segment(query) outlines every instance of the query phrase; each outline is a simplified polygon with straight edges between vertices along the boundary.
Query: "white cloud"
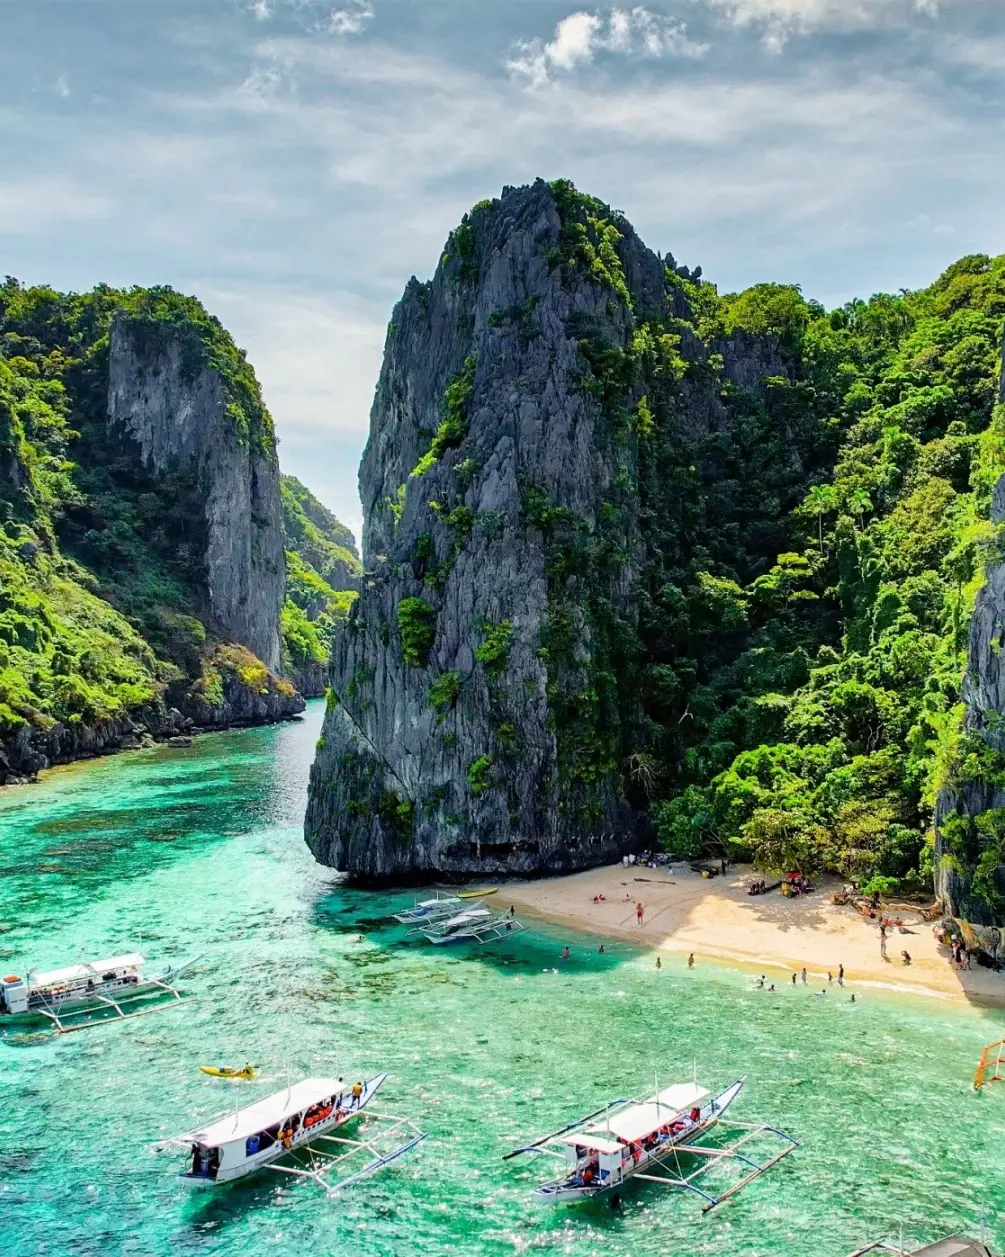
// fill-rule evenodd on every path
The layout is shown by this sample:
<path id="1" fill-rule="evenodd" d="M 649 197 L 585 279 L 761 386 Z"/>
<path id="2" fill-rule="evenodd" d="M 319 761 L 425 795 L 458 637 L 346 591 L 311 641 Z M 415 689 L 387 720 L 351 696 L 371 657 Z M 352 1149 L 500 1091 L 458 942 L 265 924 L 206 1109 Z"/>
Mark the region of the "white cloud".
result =
<path id="1" fill-rule="evenodd" d="M 703 0 L 708 5 L 722 12 L 731 24 L 738 27 L 760 26 L 764 28 L 763 42 L 772 51 L 780 51 L 791 36 L 826 29 L 868 29 L 920 15 L 930 18 L 937 18 L 941 8 L 961 0 Z"/>
<path id="2" fill-rule="evenodd" d="M 67 224 L 84 222 L 108 217 L 111 211 L 111 203 L 107 196 L 91 190 L 83 183 L 73 182 L 66 178 L 40 177 L 27 179 L 20 183 L 8 182 L 0 184 L 0 236 L 23 237 L 40 237 Z"/>
<path id="3" fill-rule="evenodd" d="M 253 0 L 251 8 L 253 14 L 257 20 L 264 21 L 270 18 L 271 12 L 268 0 Z"/>
<path id="4" fill-rule="evenodd" d="M 71 93 L 68 79 L 66 75 L 60 75 L 56 80 L 54 87 L 55 91 L 61 98 L 65 99 L 69 97 Z"/>
<path id="5" fill-rule="evenodd" d="M 630 9 L 613 8 L 605 15 L 578 10 L 557 23 L 553 37 L 548 43 L 538 38 L 518 43 L 515 55 L 505 63 L 509 72 L 537 87 L 551 79 L 556 71 L 568 73 L 581 64 L 591 61 L 598 52 L 605 51 L 631 56 L 658 57 L 669 56 L 702 57 L 710 46 L 692 40 L 688 37 L 685 24 L 674 18 L 655 14 L 641 5 Z"/>
<path id="6" fill-rule="evenodd" d="M 375 11 L 369 0 L 351 0 L 349 7 L 332 9 L 327 24 L 329 30 L 338 35 L 358 35 L 374 19 Z"/>

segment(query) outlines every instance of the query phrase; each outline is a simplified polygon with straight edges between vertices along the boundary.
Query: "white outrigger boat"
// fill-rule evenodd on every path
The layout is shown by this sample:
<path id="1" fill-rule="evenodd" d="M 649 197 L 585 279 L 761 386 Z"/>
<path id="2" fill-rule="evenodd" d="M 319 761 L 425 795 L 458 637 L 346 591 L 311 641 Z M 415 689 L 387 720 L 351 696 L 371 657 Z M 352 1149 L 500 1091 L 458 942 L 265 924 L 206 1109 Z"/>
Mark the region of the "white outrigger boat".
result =
<path id="1" fill-rule="evenodd" d="M 641 1101 L 618 1099 L 591 1114 L 506 1155 L 506 1159 L 525 1154 L 549 1155 L 565 1161 L 565 1174 L 540 1185 L 534 1194 L 547 1202 L 578 1202 L 609 1194 L 616 1196 L 633 1179 L 690 1191 L 704 1199 L 702 1213 L 709 1212 L 799 1146 L 797 1141 L 774 1126 L 726 1121 L 724 1117 L 745 1083 L 741 1078 L 716 1095 L 695 1083 L 677 1084 L 658 1091 Z M 717 1194 L 697 1183 L 713 1166 L 732 1160 L 747 1168 L 745 1176 Z M 694 1144 L 716 1126 L 745 1132 L 727 1146 L 699 1147 Z M 777 1137 L 785 1145 L 765 1162 L 754 1161 L 749 1145 L 760 1137 Z M 686 1174 L 679 1161 L 680 1155 L 701 1158 L 698 1166 Z"/>
<path id="2" fill-rule="evenodd" d="M 521 931 L 527 927 L 507 913 L 495 913 L 483 907 L 465 908 L 465 910 L 451 917 L 419 925 L 411 932 L 423 935 L 430 942 L 439 945 L 473 939 L 480 943 L 504 937 L 508 934 Z"/>
<path id="3" fill-rule="evenodd" d="M 877 1241 L 855 1251 L 849 1257 L 863 1257 L 871 1253 L 884 1253 L 893 1254 L 897 1257 L 992 1257 L 990 1251 L 984 1243 L 971 1240 L 962 1236 L 954 1235 L 918 1249 L 907 1250 L 903 1248 L 903 1242 L 896 1246 L 884 1241 Z"/>
<path id="4" fill-rule="evenodd" d="M 392 914 L 394 919 L 403 924 L 412 925 L 422 924 L 452 916 L 461 910 L 464 904 L 460 896 L 438 896 L 435 898 L 418 902 L 411 908 Z"/>
<path id="5" fill-rule="evenodd" d="M 84 1029 L 110 1018 L 102 1018 L 74 1025 L 66 1025 L 67 1019 L 111 1011 L 115 1020 L 123 1020 L 161 1010 L 184 1000 L 174 983 L 197 963 L 198 957 L 155 974 L 146 973 L 146 959 L 137 952 L 115 957 L 80 963 L 44 972 L 28 970 L 24 977 L 12 973 L 0 979 L 0 1025 L 9 1020 L 46 1019 L 60 1034 Z M 171 1002 L 135 1012 L 124 1012 L 122 1004 L 159 993 L 171 995 Z"/>
<path id="6" fill-rule="evenodd" d="M 160 1144 L 158 1148 L 189 1146 L 191 1164 L 179 1174 L 187 1185 L 199 1188 L 220 1186 L 264 1169 L 312 1180 L 330 1195 L 389 1164 L 426 1138 L 409 1120 L 371 1111 L 364 1115 L 370 1125 L 362 1138 L 350 1139 L 334 1133 L 361 1116 L 388 1075 L 381 1072 L 365 1082 L 347 1084 L 343 1079 L 308 1078 L 246 1106 L 219 1117 L 203 1127 Z M 326 1177 L 340 1172 L 345 1161 L 366 1151 L 371 1154 L 370 1162 L 335 1183 L 326 1182 Z M 336 1146 L 337 1152 L 318 1150 L 318 1143 Z"/>

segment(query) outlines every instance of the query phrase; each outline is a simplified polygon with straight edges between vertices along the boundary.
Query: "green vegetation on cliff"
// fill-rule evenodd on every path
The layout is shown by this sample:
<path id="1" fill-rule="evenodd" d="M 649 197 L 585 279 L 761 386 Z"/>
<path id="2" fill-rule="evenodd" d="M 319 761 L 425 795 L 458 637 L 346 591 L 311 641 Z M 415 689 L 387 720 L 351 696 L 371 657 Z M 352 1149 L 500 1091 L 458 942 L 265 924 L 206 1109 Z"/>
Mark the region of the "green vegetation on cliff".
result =
<path id="1" fill-rule="evenodd" d="M 86 725 L 127 715 L 140 716 L 154 705 L 221 694 L 224 682 L 249 666 L 221 654 L 208 611 L 205 564 L 206 534 L 202 491 L 195 477 L 176 470 L 158 474 L 144 464 L 128 435 L 108 431 L 109 334 L 115 317 L 129 325 L 139 346 L 171 344 L 180 350 L 182 374 L 191 377 L 207 366 L 219 373 L 228 415 L 240 438 L 274 461 L 274 433 L 251 367 L 221 325 L 196 300 L 165 289 L 118 291 L 103 287 L 82 295 L 25 287 L 10 278 L 0 286 L 0 743 L 27 727 L 44 733 L 55 724 Z M 292 688 L 268 674 L 266 686 Z"/>
<path id="2" fill-rule="evenodd" d="M 931 880 L 933 810 L 937 791 L 958 777 L 972 739 L 961 741 L 961 694 L 969 621 L 988 560 L 1002 558 L 1002 540 L 989 518 L 992 489 L 1005 468 L 1005 408 L 998 405 L 1005 292 L 1005 258 L 963 257 L 926 290 L 873 297 L 829 312 L 792 286 L 765 283 L 729 296 L 668 260 L 666 283 L 674 314 L 659 320 L 633 312 L 619 253 L 623 218 L 561 181 L 551 186 L 564 224 L 553 263 L 587 274 L 610 293 L 609 315 L 622 308 L 629 331 L 619 340 L 608 324 L 574 315 L 568 326 L 584 357 L 583 389 L 598 400 L 606 425 L 596 435 L 618 472 L 595 522 L 554 505 L 531 483 L 524 488 L 524 515 L 542 531 L 549 554 L 549 613 L 541 634 L 565 798 L 586 826 L 599 816 L 612 773 L 635 808 L 651 814 L 663 843 L 682 856 L 717 846 L 775 869 L 799 865 L 861 878 Z M 959 825 L 959 858 L 984 870 L 977 893 L 1005 857 L 996 826 Z M 711 386 L 723 413 L 706 434 L 687 417 L 699 391 Z M 632 619 L 616 608 L 626 566 L 632 571 Z M 635 527 L 640 545 L 635 557 L 624 548 Z"/>
<path id="3" fill-rule="evenodd" d="M 344 623 L 357 596 L 362 569 L 352 534 L 296 477 L 282 475 L 281 480 L 284 537 L 286 549 L 286 595 L 281 620 L 285 653 L 292 668 L 298 671 L 312 665 L 326 665 L 329 658 L 331 635 L 336 625 Z"/>

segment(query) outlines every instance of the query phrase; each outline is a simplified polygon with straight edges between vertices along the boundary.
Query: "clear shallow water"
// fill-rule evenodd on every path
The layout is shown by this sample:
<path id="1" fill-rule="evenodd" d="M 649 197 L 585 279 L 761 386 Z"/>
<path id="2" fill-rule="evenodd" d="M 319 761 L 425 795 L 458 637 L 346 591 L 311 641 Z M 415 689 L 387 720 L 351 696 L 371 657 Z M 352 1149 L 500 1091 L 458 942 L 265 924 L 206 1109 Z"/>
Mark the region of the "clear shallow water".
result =
<path id="1" fill-rule="evenodd" d="M 322 713 L 314 704 L 303 723 L 206 737 L 185 750 L 157 749 L 58 770 L 36 786 L 0 793 L 0 965 L 16 969 L 140 947 L 153 960 L 206 953 L 187 989 L 199 998 L 173 1011 L 68 1037 L 10 1036 L 0 1041 L 0 1250 L 26 1254 L 243 1254 L 273 1251 L 320 1257 L 500 1256 L 524 1252 L 622 1256 L 807 1254 L 836 1257 L 904 1222 L 906 1238 L 922 1240 L 958 1228 L 977 1233 L 986 1215 L 990 1239 L 1005 1253 L 1005 1088 L 976 1096 L 969 1086 L 980 1047 L 1005 1033 L 1005 1015 L 865 992 L 853 1007 L 835 990 L 822 999 L 805 990 L 751 991 L 749 975 L 703 964 L 690 973 L 671 958 L 657 973 L 651 955 L 614 942 L 599 957 L 596 942 L 537 926 L 493 949 L 440 951 L 403 945 L 382 919 L 408 897 L 342 890 L 305 850 L 300 828 L 307 774 Z M 749 1076 L 737 1117 L 773 1119 L 805 1142 L 803 1148 L 704 1221 L 697 1200 L 648 1185 L 627 1192 L 623 1211 L 540 1207 L 529 1196 L 548 1163 L 502 1162 L 501 1153 L 617 1096 L 645 1092 L 657 1068 L 662 1082 L 689 1077 L 695 1058 L 709 1083 Z M 151 1144 L 225 1108 L 283 1086 L 289 1074 L 390 1070 L 381 1107 L 415 1117 L 431 1136 L 419 1150 L 330 1204 L 316 1189 L 268 1175 L 213 1193 L 190 1194 L 177 1181 L 178 1155 L 153 1153 Z M 251 1085 L 219 1083 L 198 1073 L 199 1063 L 259 1063 L 263 1075 Z M 557 953 L 568 940 L 573 962 L 562 966 Z"/>

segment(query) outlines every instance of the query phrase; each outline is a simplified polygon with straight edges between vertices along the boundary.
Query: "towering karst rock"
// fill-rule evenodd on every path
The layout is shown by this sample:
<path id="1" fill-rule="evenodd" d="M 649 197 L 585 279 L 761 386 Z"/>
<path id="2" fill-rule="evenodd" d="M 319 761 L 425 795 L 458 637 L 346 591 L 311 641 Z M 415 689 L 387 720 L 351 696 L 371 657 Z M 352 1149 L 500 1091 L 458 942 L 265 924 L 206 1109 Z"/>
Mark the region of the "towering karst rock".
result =
<path id="1" fill-rule="evenodd" d="M 133 439 L 144 464 L 160 475 L 170 470 L 192 475 L 200 487 L 205 524 L 205 569 L 209 611 L 226 638 L 247 645 L 271 670 L 280 668 L 279 614 L 283 599 L 285 577 L 278 462 L 271 430 L 266 434 L 241 421 L 223 373 L 206 355 L 192 357 L 191 336 L 120 312 L 112 320 L 109 341 L 108 378 L 108 421 L 112 431 Z"/>
<path id="2" fill-rule="evenodd" d="M 360 474 L 365 575 L 360 600 L 334 646 L 327 716 L 312 775 L 305 833 L 317 859 L 368 879 L 510 871 L 526 873 L 591 865 L 618 855 L 634 838 L 646 777 L 642 592 L 658 575 L 653 538 L 669 525 L 680 545 L 687 528 L 672 477 L 691 473 L 667 454 L 730 423 L 722 388 L 741 393 L 786 370 L 773 342 L 742 333 L 711 346 L 701 342 L 678 272 L 646 248 L 623 217 L 566 184 L 538 182 L 477 206 L 451 236 L 432 282 L 410 281 L 392 316 Z"/>

